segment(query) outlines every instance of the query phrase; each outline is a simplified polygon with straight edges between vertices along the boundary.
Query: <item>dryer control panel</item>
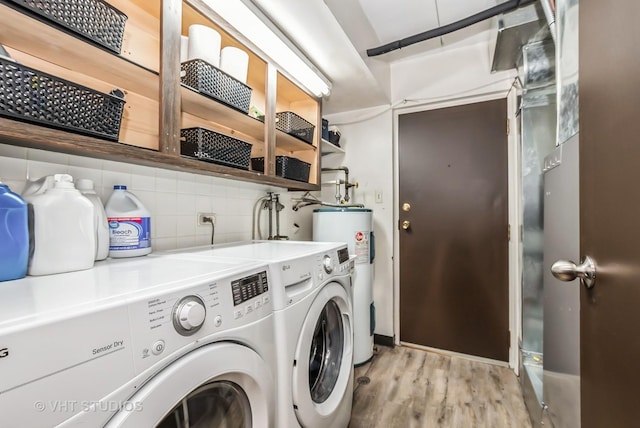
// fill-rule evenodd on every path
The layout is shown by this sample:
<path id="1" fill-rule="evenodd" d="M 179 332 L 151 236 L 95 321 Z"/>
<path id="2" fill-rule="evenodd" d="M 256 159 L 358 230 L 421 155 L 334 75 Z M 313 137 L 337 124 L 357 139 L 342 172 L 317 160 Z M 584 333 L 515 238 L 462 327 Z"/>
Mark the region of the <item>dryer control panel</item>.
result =
<path id="1" fill-rule="evenodd" d="M 271 279 L 275 285 L 272 289 L 274 300 L 274 310 L 278 311 L 286 308 L 305 298 L 310 292 L 333 278 L 347 276 L 351 274 L 353 263 L 348 253 L 347 246 L 345 245 L 334 250 L 320 252 L 316 254 L 272 264 L 270 268 Z"/>

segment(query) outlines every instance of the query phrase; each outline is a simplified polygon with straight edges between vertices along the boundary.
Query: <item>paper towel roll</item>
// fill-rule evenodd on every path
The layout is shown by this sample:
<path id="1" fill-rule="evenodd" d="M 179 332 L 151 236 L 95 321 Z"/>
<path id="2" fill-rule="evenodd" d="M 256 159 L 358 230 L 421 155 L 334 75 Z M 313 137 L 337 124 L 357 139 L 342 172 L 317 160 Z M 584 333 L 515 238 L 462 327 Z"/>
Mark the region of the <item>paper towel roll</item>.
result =
<path id="1" fill-rule="evenodd" d="M 189 40 L 187 36 L 185 36 L 181 35 L 180 56 L 180 62 L 182 63 L 188 60 L 188 46 Z"/>
<path id="2" fill-rule="evenodd" d="M 188 47 L 188 59 L 201 59 L 218 68 L 220 64 L 220 54 L 221 36 L 217 31 L 204 25 L 196 24 L 189 26 Z"/>
<path id="3" fill-rule="evenodd" d="M 245 84 L 247 79 L 249 57 L 247 53 L 241 49 L 234 47 L 228 46 L 221 49 L 220 62 L 220 69 Z"/>

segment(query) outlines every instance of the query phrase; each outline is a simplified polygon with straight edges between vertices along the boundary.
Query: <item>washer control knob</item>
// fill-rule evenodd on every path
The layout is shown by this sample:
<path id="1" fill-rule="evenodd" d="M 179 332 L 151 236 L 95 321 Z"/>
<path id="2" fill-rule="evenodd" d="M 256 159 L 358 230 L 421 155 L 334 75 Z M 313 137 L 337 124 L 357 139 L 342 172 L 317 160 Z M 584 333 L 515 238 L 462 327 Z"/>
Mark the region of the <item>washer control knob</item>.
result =
<path id="1" fill-rule="evenodd" d="M 325 255 L 323 258 L 323 267 L 326 273 L 328 274 L 332 273 L 333 269 L 333 262 L 330 255 Z"/>
<path id="2" fill-rule="evenodd" d="M 206 311 L 204 303 L 199 297 L 193 296 L 189 296 L 180 300 L 175 307 L 173 317 L 173 323 L 176 330 L 183 335 L 191 335 L 198 331 L 204 323 L 206 315 Z"/>

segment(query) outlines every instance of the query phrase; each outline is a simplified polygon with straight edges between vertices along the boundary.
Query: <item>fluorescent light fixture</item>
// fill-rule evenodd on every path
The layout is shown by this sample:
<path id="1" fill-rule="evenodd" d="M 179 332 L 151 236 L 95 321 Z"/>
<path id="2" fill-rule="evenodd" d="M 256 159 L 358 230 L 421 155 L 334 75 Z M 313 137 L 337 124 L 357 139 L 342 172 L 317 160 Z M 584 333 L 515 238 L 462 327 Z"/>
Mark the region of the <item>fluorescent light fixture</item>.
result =
<path id="1" fill-rule="evenodd" d="M 259 48 L 281 67 L 294 77 L 311 92 L 319 97 L 329 95 L 330 91 L 328 83 L 322 78 L 264 22 L 241 0 L 204 0 L 217 14 Z"/>

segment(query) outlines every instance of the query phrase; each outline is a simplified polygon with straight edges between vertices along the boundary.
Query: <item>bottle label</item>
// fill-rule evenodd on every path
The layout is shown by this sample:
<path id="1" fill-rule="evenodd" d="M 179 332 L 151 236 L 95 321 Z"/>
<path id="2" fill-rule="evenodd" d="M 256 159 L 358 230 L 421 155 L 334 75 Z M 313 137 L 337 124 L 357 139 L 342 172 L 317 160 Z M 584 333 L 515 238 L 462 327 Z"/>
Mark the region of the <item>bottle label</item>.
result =
<path id="1" fill-rule="evenodd" d="M 151 238 L 150 217 L 108 217 L 109 231 L 109 247 L 110 251 L 133 250 L 147 248 L 151 247 Z"/>

